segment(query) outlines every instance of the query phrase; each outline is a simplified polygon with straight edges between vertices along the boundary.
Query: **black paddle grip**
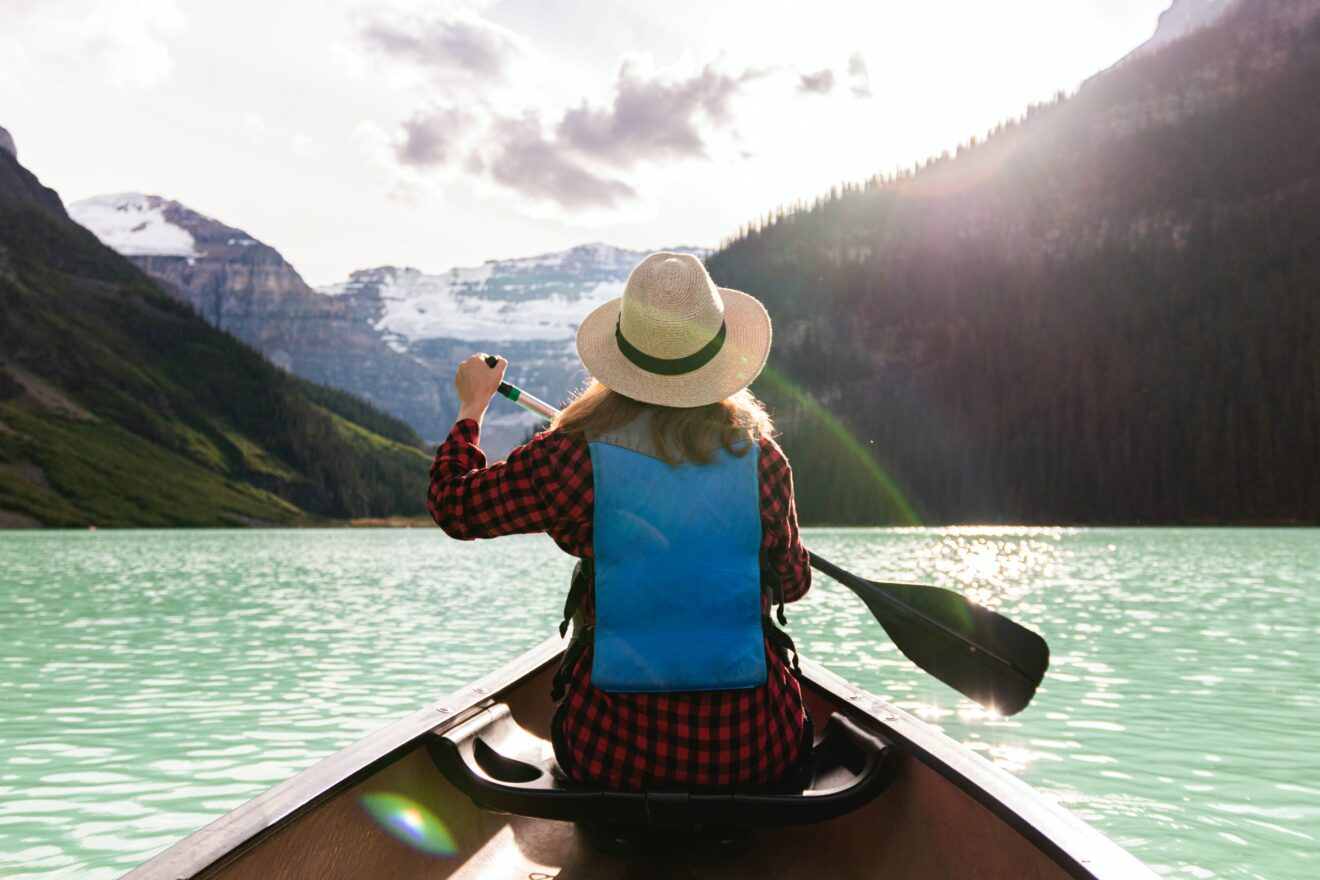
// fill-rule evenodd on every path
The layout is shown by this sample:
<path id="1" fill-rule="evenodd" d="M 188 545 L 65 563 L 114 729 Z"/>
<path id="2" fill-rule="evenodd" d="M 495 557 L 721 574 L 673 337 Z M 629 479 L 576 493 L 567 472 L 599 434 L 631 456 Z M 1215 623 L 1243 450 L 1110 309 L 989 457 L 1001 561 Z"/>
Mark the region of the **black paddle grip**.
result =
<path id="1" fill-rule="evenodd" d="M 507 397 L 512 386 L 505 382 L 501 382 L 498 388 L 499 393 Z M 498 363 L 498 358 L 493 355 L 488 355 L 485 359 L 485 363 L 491 368 L 495 368 Z"/>

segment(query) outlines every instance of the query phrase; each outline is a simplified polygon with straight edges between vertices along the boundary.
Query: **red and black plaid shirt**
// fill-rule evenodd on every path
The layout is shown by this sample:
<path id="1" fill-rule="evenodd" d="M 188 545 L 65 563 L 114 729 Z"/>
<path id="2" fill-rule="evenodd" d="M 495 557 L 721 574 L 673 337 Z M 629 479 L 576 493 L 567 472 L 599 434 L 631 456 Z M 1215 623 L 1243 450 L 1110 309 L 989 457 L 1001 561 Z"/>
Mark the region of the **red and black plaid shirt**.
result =
<path id="1" fill-rule="evenodd" d="M 566 696 L 555 717 L 555 755 L 569 778 L 622 791 L 664 787 L 704 788 L 753 787 L 779 783 L 791 772 L 804 745 L 807 729 L 798 682 L 767 644 L 768 680 L 760 687 L 726 691 L 659 694 L 605 693 L 591 686 L 591 649 L 587 649 L 568 673 Z M 429 509 L 434 519 L 451 537 L 467 540 L 519 533 L 546 532 L 568 555 L 593 558 L 593 479 L 589 447 L 583 438 L 554 431 L 542 433 L 490 467 L 477 444 L 480 429 L 474 420 L 459 421 L 439 449 L 430 472 Z M 760 439 L 759 478 L 763 565 L 779 574 L 787 602 L 797 601 L 809 590 L 811 574 L 808 555 L 799 540 L 789 462 L 772 439 Z M 593 592 L 589 585 L 582 609 L 587 622 L 593 621 Z"/>

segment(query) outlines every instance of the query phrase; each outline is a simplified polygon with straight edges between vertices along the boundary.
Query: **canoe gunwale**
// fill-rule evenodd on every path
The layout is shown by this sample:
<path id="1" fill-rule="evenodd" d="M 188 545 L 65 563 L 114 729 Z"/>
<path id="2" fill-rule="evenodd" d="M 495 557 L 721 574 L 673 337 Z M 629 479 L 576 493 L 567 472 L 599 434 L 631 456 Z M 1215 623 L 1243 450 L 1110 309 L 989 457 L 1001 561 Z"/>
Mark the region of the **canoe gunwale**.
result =
<path id="1" fill-rule="evenodd" d="M 851 683 L 805 656 L 801 661 L 804 685 L 833 697 L 837 703 L 857 710 L 900 750 L 931 769 L 970 796 L 1053 859 L 1056 864 L 1080 880 L 1159 880 L 1159 875 L 1122 847 L 1029 785 L 914 716 Z"/>
<path id="2" fill-rule="evenodd" d="M 171 880 L 210 876 L 314 807 L 406 755 L 430 732 L 462 721 L 556 662 L 566 643 L 554 635 L 495 671 L 384 727 L 275 786 L 176 843 L 125 875 L 121 880 Z M 1063 870 L 1081 880 L 1158 880 L 1158 875 L 1117 844 L 1022 781 L 908 713 L 846 681 L 809 658 L 802 658 L 803 684 L 855 720 L 885 736 L 906 759 L 918 761 L 967 794 L 1037 848 Z"/>

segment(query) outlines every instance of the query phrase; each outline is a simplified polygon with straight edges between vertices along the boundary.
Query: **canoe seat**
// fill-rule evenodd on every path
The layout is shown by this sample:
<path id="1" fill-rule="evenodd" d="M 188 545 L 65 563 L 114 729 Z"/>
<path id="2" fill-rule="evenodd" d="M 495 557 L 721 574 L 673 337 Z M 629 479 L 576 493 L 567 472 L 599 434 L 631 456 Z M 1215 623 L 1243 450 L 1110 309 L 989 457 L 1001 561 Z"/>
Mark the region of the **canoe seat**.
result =
<path id="1" fill-rule="evenodd" d="M 446 779 L 478 806 L 488 810 L 550 820 L 644 826 L 662 830 L 719 826 L 747 827 L 804 824 L 837 818 L 870 802 L 886 787 L 896 773 L 897 755 L 890 743 L 839 713 L 832 715 L 813 745 L 808 781 L 802 791 L 707 793 L 675 791 L 618 792 L 568 781 L 554 759 L 551 744 L 518 726 L 507 705 L 499 702 L 451 729 L 428 739 L 428 753 Z"/>

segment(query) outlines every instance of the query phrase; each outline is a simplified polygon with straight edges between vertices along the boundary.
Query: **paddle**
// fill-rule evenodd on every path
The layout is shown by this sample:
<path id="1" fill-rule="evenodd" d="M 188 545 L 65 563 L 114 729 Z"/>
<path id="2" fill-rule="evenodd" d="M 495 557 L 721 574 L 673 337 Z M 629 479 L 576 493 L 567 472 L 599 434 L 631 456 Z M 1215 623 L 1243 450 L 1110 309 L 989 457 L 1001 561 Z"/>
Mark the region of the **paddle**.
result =
<path id="1" fill-rule="evenodd" d="M 811 566 L 849 588 L 862 599 L 900 651 L 916 665 L 973 700 L 1006 716 L 1016 714 L 1029 704 L 1049 664 L 1049 647 L 1041 636 L 1006 617 L 949 590 L 923 585 L 872 581 L 856 576 L 811 552 Z M 498 393 L 548 420 L 557 417 L 558 409 L 506 382 L 501 382 Z M 494 368 L 497 359 L 489 356 L 487 363 Z"/>

